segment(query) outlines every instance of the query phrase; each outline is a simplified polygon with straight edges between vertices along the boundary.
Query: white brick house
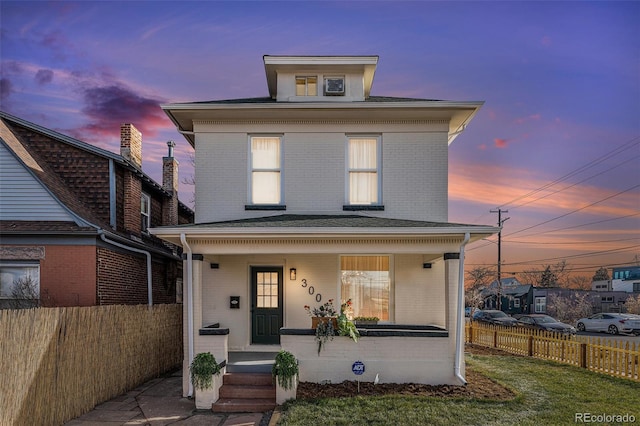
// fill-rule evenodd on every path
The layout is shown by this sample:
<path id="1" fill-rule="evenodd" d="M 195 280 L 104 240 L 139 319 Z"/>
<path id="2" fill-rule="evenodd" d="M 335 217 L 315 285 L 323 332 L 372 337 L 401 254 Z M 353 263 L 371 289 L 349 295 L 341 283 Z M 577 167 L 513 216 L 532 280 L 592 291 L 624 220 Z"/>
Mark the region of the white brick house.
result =
<path id="1" fill-rule="evenodd" d="M 209 350 L 219 359 L 228 359 L 228 352 L 289 350 L 300 360 L 300 381 L 341 381 L 355 378 L 350 368 L 355 360 L 364 362 L 366 369 L 360 380 L 373 380 L 377 374 L 381 382 L 415 382 L 437 384 L 461 384 L 464 380 L 462 293 L 464 245 L 498 232 L 496 227 L 447 223 L 448 147 L 474 116 L 483 102 L 461 102 L 369 96 L 378 56 L 264 56 L 264 62 L 270 97 L 163 105 L 163 109 L 195 149 L 196 217 L 194 225 L 151 229 L 151 233 L 183 247 L 185 254 L 185 372 L 193 354 Z M 377 316 L 382 320 L 375 329 L 363 329 L 359 343 L 337 336 L 318 356 L 305 305 L 317 306 L 333 298 L 337 306 L 348 297 L 354 301 L 356 315 Z M 221 328 L 204 328 L 218 322 Z"/>

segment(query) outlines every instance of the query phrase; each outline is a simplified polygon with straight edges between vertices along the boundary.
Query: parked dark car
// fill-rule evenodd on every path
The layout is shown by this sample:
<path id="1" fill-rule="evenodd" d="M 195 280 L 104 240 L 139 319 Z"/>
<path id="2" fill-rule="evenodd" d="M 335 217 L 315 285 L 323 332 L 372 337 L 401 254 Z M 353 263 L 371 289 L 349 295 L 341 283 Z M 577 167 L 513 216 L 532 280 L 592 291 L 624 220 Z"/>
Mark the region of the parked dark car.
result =
<path id="1" fill-rule="evenodd" d="M 562 333 L 565 334 L 575 334 L 576 330 L 573 326 L 560 322 L 552 317 L 544 314 L 531 314 L 527 315 L 520 315 L 517 320 L 519 326 L 529 328 Z"/>
<path id="2" fill-rule="evenodd" d="M 497 325 L 510 326 L 514 326 L 517 324 L 517 320 L 509 316 L 503 312 L 498 310 L 477 310 L 473 315 L 473 320 Z"/>

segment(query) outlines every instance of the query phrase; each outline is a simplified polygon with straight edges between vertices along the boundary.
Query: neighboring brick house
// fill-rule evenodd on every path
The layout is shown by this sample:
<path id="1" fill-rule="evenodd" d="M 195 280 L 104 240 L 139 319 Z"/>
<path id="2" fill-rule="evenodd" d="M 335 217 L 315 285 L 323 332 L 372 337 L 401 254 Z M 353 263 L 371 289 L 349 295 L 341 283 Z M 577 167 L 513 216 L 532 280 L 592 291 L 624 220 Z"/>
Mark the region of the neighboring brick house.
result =
<path id="1" fill-rule="evenodd" d="M 162 241 L 148 233 L 151 226 L 188 224 L 193 222 L 194 212 L 178 200 L 178 163 L 173 154 L 173 142 L 169 142 L 168 156 L 163 158 L 163 184 L 158 184 L 142 171 L 142 134 L 130 123 L 121 126 L 121 151 L 119 155 L 5 113 L 0 113 L 0 308 L 33 304 L 43 306 L 82 306 L 118 304 L 175 303 L 181 297 L 182 265 L 180 248 Z"/>
<path id="2" fill-rule="evenodd" d="M 378 56 L 264 56 L 264 61 L 269 97 L 172 104 L 161 106 L 194 148 L 197 210 L 195 225 L 152 228 L 151 233 L 185 249 L 185 369 L 195 353 L 210 351 L 217 359 L 228 360 L 231 353 L 290 350 L 300 362 L 300 380 L 316 382 L 353 380 L 352 365 L 356 360 L 367 366 L 362 381 L 431 383 L 436 384 L 464 384 L 464 335 L 463 270 L 465 245 L 499 232 L 498 227 L 448 223 L 448 147 L 478 112 L 483 103 L 370 96 Z M 355 316 L 378 317 L 381 323 L 363 333 L 356 345 L 346 337 L 336 337 L 318 357 L 311 322 L 303 306 L 318 306 L 332 299 L 337 303 L 351 298 Z M 185 377 L 183 392 L 191 392 Z M 220 329 L 205 328 L 219 322 Z"/>

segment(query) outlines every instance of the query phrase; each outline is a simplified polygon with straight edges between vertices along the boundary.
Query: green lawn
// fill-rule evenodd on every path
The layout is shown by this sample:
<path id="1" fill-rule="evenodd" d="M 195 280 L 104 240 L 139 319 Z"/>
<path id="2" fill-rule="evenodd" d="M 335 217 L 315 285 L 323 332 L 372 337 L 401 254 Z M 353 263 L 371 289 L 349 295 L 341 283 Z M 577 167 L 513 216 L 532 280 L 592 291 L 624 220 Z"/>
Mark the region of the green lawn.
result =
<path id="1" fill-rule="evenodd" d="M 574 421 L 576 413 L 589 413 L 593 416 L 604 415 L 635 415 L 635 423 L 640 425 L 640 383 L 606 376 L 570 366 L 523 357 L 466 355 L 467 365 L 512 389 L 518 395 L 514 400 L 503 402 L 483 400 L 396 396 L 340 398 L 309 400 L 297 400 L 284 405 L 278 425 L 431 425 L 557 425 L 582 424 Z M 612 421 L 597 423 L 592 416 L 590 424 L 623 424 Z"/>

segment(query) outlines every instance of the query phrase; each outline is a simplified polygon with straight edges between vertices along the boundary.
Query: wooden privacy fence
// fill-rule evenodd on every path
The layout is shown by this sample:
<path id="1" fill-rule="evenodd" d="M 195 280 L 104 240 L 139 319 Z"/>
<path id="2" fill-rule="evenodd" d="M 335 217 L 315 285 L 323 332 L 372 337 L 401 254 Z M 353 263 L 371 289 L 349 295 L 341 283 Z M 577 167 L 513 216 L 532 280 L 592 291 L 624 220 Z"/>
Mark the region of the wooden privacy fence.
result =
<path id="1" fill-rule="evenodd" d="M 58 425 L 87 412 L 96 405 L 134 388 L 152 377 L 156 377 L 178 365 L 182 358 L 182 305 L 130 306 L 109 306 L 7 310 L 0 311 L 0 425 Z"/>
<path id="2" fill-rule="evenodd" d="M 588 369 L 597 372 L 633 380 L 640 381 L 640 345 L 626 341 L 585 337 L 577 337 L 539 330 L 535 330 L 519 327 L 504 327 L 473 321 L 466 324 L 466 342 L 487 347 L 491 347 L 515 354 L 560 362 Z"/>

